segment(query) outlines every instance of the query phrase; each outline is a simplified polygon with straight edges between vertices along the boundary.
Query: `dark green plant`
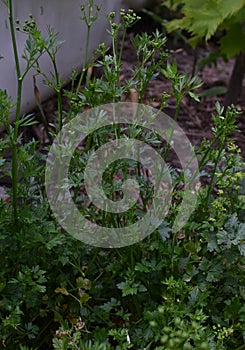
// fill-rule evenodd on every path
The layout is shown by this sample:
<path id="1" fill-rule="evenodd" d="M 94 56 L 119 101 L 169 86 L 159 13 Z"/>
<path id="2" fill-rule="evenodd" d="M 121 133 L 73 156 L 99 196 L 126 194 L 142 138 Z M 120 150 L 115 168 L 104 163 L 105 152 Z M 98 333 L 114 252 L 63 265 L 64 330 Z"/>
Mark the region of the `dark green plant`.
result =
<path id="1" fill-rule="evenodd" d="M 173 182 L 173 191 L 170 209 L 159 227 L 154 233 L 135 245 L 114 250 L 90 247 L 66 234 L 53 217 L 46 199 L 44 188 L 44 177 L 45 155 L 38 152 L 37 142 L 32 141 L 24 145 L 17 125 L 18 143 L 18 195 L 16 199 L 18 226 L 12 214 L 12 205 L 6 197 L 0 199 L 0 252 L 1 256 L 0 281 L 0 341 L 3 348 L 11 350 L 52 349 L 62 350 L 87 349 L 102 350 L 135 348 L 151 350 L 180 349 L 229 349 L 242 350 L 244 346 L 245 321 L 244 294 L 245 287 L 244 274 L 245 259 L 244 236 L 244 163 L 239 154 L 239 150 L 230 136 L 236 129 L 236 117 L 238 112 L 233 106 L 225 110 L 217 103 L 213 120 L 213 137 L 210 141 L 204 140 L 196 151 L 199 161 L 201 183 L 196 208 L 185 227 L 179 233 L 171 230 L 183 195 L 183 172 L 169 166 Z M 169 64 L 164 49 L 165 39 L 157 32 L 152 35 L 144 34 L 135 38 L 137 62 L 132 78 L 126 82 L 120 81 L 122 49 L 117 47 L 119 29 L 123 30 L 139 19 L 131 13 L 121 12 L 122 24 L 113 24 L 114 14 L 109 16 L 113 46 L 111 55 L 103 43 L 99 49 L 101 56 L 97 63 L 105 67 L 104 79 L 87 77 L 85 88 L 65 93 L 70 97 L 71 109 L 66 116 L 66 120 L 74 117 L 81 108 L 95 106 L 99 103 L 120 101 L 129 89 L 134 88 L 141 102 L 148 84 L 157 74 L 163 74 L 172 84 L 171 94 L 176 100 L 176 123 L 182 98 L 186 95 L 196 99 L 195 89 L 201 83 L 178 72 L 177 63 Z M 133 138 L 146 142 L 156 149 L 170 163 L 169 153 L 158 135 L 147 128 L 121 125 L 112 125 L 97 130 L 85 140 L 85 145 L 74 152 L 69 171 L 69 185 L 75 204 L 94 221 L 104 225 L 118 227 L 123 220 L 130 222 L 146 213 L 154 188 L 150 177 L 141 165 L 129 159 L 112 163 L 103 175 L 103 188 L 109 198 L 120 198 L 122 183 L 131 177 L 135 177 L 140 185 L 140 200 L 123 218 L 111 214 L 106 216 L 94 207 L 87 205 L 87 197 L 82 187 L 83 170 L 91 153 L 106 142 L 123 137 L 128 139 Z M 7 135 L 0 143 L 0 175 L 2 179 L 10 174 L 5 152 L 11 143 L 14 128 L 8 124 L 8 112 L 13 104 L 3 90 L 0 94 L 2 120 L 8 129 Z M 168 96 L 164 91 L 161 109 L 165 107 Z M 56 47 L 53 40 L 49 51 L 55 53 Z M 6 194 L 12 194 L 13 189 L 6 188 Z M 55 79 L 54 88 L 61 85 Z M 38 68 L 36 57 L 32 63 Z M 28 37 L 29 42 L 36 44 Z"/>
<path id="2" fill-rule="evenodd" d="M 31 68 L 35 68 L 40 72 L 38 62 L 41 56 L 46 53 L 49 55 L 54 66 L 55 75 L 59 104 L 59 116 L 60 124 L 62 119 L 61 112 L 61 97 L 60 93 L 61 85 L 55 61 L 55 53 L 56 55 L 58 45 L 56 41 L 56 34 L 50 29 L 47 38 L 42 37 L 41 33 L 37 28 L 35 21 L 30 14 L 30 19 L 25 21 L 25 22 L 22 26 L 17 19 L 18 28 L 15 28 L 13 13 L 13 5 L 12 0 L 5 2 L 8 10 L 10 30 L 13 49 L 16 72 L 17 84 L 17 100 L 15 106 L 15 119 L 13 127 L 8 126 L 8 119 L 5 113 L 3 121 L 9 135 L 9 141 L 11 145 L 12 153 L 11 175 L 12 179 L 12 198 L 13 214 L 16 225 L 18 222 L 18 178 L 19 176 L 18 145 L 20 141 L 19 136 L 19 131 L 20 127 L 24 127 L 32 125 L 35 122 L 31 116 L 27 116 L 21 119 L 21 103 L 23 82 L 27 74 Z M 19 58 L 17 49 L 16 36 L 16 30 L 20 30 L 24 33 L 28 35 L 22 57 L 26 62 L 25 68 L 21 71 Z M 36 91 L 36 99 L 39 101 L 38 91 Z M 44 117 L 44 124 L 48 133 L 46 122 Z"/>

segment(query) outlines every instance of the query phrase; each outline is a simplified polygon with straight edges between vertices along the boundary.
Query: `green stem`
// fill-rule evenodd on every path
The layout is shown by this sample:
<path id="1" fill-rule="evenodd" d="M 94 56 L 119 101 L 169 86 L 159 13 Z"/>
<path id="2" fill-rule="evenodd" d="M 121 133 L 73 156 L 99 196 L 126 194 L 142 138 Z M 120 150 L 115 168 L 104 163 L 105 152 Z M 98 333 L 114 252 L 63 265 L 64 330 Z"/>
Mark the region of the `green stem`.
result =
<path id="1" fill-rule="evenodd" d="M 217 133 L 211 142 L 209 146 L 206 150 L 204 154 L 199 162 L 199 169 L 201 169 L 205 166 L 206 160 L 209 160 L 208 156 L 209 154 L 212 150 L 214 146 L 217 141 L 218 140 L 219 140 L 222 135 L 222 132 L 218 132 L 220 133 Z M 196 175 L 195 173 L 194 176 Z"/>
<path id="2" fill-rule="evenodd" d="M 100 319 L 103 323 L 108 324 L 107 320 L 105 319 L 99 314 L 88 304 L 84 305 L 93 313 L 94 313 L 96 317 Z"/>
<path id="3" fill-rule="evenodd" d="M 223 151 L 224 145 L 224 140 L 221 144 L 219 152 L 217 157 L 216 158 L 214 166 L 212 173 L 210 182 L 209 184 L 207 193 L 205 201 L 207 207 L 208 204 L 208 201 L 212 190 L 213 188 L 213 184 L 216 171 L 218 164 L 219 160 L 220 162 L 221 155 Z"/>
<path id="4" fill-rule="evenodd" d="M 244 344 L 238 348 L 234 349 L 237 350 L 245 350 L 245 344 Z"/>
<path id="5" fill-rule="evenodd" d="M 88 48 L 90 39 L 91 23 L 87 23 L 87 31 L 86 42 L 84 58 L 82 70 L 79 80 L 76 90 L 76 96 L 77 96 L 81 87 L 82 82 L 85 74 L 87 61 L 88 57 Z M 91 15 L 89 12 L 89 16 Z"/>
<path id="6" fill-rule="evenodd" d="M 86 303 L 84 306 L 77 297 L 70 293 L 69 294 L 72 298 L 78 302 L 81 308 L 85 306 L 86 307 L 93 313 L 94 313 L 96 317 L 100 319 L 103 323 L 108 324 L 108 322 L 98 313 L 88 304 Z"/>
<path id="7" fill-rule="evenodd" d="M 57 88 L 56 93 L 57 91 L 58 107 L 58 132 L 60 132 L 63 126 L 62 119 L 62 104 L 61 87 L 61 83 L 59 74 L 57 66 L 55 59 L 55 57 L 51 56 L 49 57 L 51 57 L 54 69 L 56 82 Z"/>
<path id="8" fill-rule="evenodd" d="M 130 257 L 131 265 L 131 269 L 134 270 L 135 265 L 133 252 L 133 248 L 134 247 L 130 246 Z"/>
<path id="9" fill-rule="evenodd" d="M 70 293 L 69 292 L 69 296 L 70 296 L 79 303 L 80 307 L 83 308 L 81 307 L 86 307 L 93 313 L 103 322 L 106 324 L 107 324 L 107 321 L 99 314 L 88 304 L 87 303 L 85 304 L 81 303 L 79 299 L 74 295 Z"/>
<path id="10" fill-rule="evenodd" d="M 116 44 L 116 42 L 118 35 L 118 31 L 117 33 L 113 35 L 112 40 L 112 48 L 114 60 L 115 67 L 114 68 L 116 72 L 117 76 L 117 81 L 114 81 L 114 91 L 116 91 L 116 84 L 119 88 L 120 84 L 120 55 L 118 58 L 118 52 Z"/>
<path id="11" fill-rule="evenodd" d="M 175 113 L 173 121 L 173 125 L 171 129 L 170 134 L 168 138 L 168 143 L 167 141 L 166 149 L 164 153 L 164 161 L 166 161 L 168 156 L 169 151 L 171 147 L 171 141 L 173 136 L 175 125 L 176 125 L 179 114 L 180 105 L 182 98 L 182 96 L 176 98 L 176 106 Z"/>
<path id="12" fill-rule="evenodd" d="M 61 131 L 62 127 L 63 127 L 62 114 L 62 98 L 60 88 L 58 92 L 57 91 L 58 103 L 58 132 Z"/>
<path id="13" fill-rule="evenodd" d="M 10 25 L 11 37 L 13 49 L 15 62 L 17 77 L 19 79 L 21 75 L 19 60 L 17 46 L 15 33 L 15 29 L 13 21 L 13 13 L 12 4 L 12 0 L 9 0 L 8 5 L 9 21 Z"/>
<path id="14" fill-rule="evenodd" d="M 88 274 L 90 269 L 94 263 L 97 257 L 99 252 L 99 248 L 97 248 L 96 247 L 95 252 L 92 259 L 90 261 L 88 265 L 86 270 L 86 274 Z"/>
<path id="15" fill-rule="evenodd" d="M 121 62 L 123 50 L 124 48 L 124 44 L 126 36 L 127 31 L 126 30 L 124 27 L 123 35 L 122 37 L 120 50 L 119 57 L 119 62 Z"/>
<path id="16" fill-rule="evenodd" d="M 14 56 L 17 80 L 17 98 L 15 118 L 14 129 L 13 134 L 11 139 L 12 153 L 12 166 L 11 170 L 12 176 L 12 182 L 13 194 L 12 201 L 14 221 L 17 222 L 18 218 L 18 209 L 17 205 L 18 189 L 18 152 L 17 143 L 19 126 L 20 114 L 21 103 L 22 89 L 22 84 L 23 80 L 21 76 L 20 65 L 18 54 L 13 16 L 12 0 L 8 0 L 8 10 L 11 38 Z"/>

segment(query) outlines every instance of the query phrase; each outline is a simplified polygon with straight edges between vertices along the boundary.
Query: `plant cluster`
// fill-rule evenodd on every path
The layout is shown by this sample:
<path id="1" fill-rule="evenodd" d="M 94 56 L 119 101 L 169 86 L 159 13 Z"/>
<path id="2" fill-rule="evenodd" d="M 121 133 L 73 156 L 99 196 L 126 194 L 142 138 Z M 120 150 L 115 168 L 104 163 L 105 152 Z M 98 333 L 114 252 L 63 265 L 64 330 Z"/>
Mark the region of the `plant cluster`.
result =
<path id="1" fill-rule="evenodd" d="M 208 90 L 203 92 L 203 96 L 212 96 L 225 95 L 223 104 L 226 107 L 237 102 L 242 90 L 242 84 L 245 72 L 245 43 L 244 20 L 245 8 L 243 0 L 238 0 L 232 2 L 228 1 L 212 0 L 208 1 L 202 0 L 198 1 L 188 0 L 156 0 L 156 4 L 152 4 L 151 11 L 144 9 L 142 10 L 157 23 L 161 24 L 163 32 L 173 33 L 173 42 L 181 41 L 194 47 L 193 54 L 193 75 L 197 68 L 203 69 L 205 65 L 217 64 L 217 60 L 221 57 L 226 61 L 235 56 L 235 61 L 228 86 L 217 86 Z M 205 44 L 209 52 L 199 59 L 200 53 L 199 48 Z M 211 41 L 214 45 L 208 45 Z"/>
<path id="2" fill-rule="evenodd" d="M 230 136 L 236 129 L 236 117 L 239 112 L 232 106 L 226 110 L 217 103 L 216 112 L 213 116 L 213 140 L 204 140 L 196 152 L 198 157 L 201 183 L 196 207 L 184 229 L 176 233 L 171 229 L 183 196 L 183 174 L 172 167 L 169 147 L 165 147 L 158 135 L 144 128 L 135 130 L 132 125 L 113 125 L 109 128 L 102 128 L 87 137 L 84 147 L 77 148 L 70 163 L 69 184 L 75 204 L 92 220 L 108 227 L 119 227 L 123 221 L 127 224 L 144 215 L 150 202 L 153 186 L 142 166 L 130 160 L 114 162 L 103 177 L 104 191 L 109 198 L 119 198 L 123 181 L 135 176 L 140 186 L 140 201 L 122 217 L 110 214 L 105 215 L 94 207 L 87 205 L 88 199 L 83 188 L 83 170 L 90 155 L 101 145 L 122 135 L 130 141 L 130 136 L 147 142 L 159 152 L 169 164 L 173 181 L 173 197 L 171 207 L 158 229 L 140 243 L 119 249 L 105 249 L 88 246 L 68 235 L 55 220 L 49 207 L 44 188 L 45 152 L 39 152 L 37 140 L 24 143 L 20 127 L 29 127 L 35 120 L 29 116 L 21 118 L 20 109 L 22 82 L 27 71 L 33 66 L 58 93 L 59 112 L 57 123 L 51 127 L 46 123 L 46 131 L 52 139 L 62 127 L 84 109 L 111 102 L 121 101 L 132 89 L 137 92 L 137 101 L 142 102 L 149 81 L 161 73 L 172 82 L 172 95 L 176 100 L 176 122 L 183 97 L 187 95 L 198 100 L 195 90 L 201 84 L 197 79 L 178 72 L 177 62 L 170 63 L 165 48 L 166 38 L 159 33 L 137 35 L 134 40 L 138 64 L 133 69 L 132 78 L 124 82 L 120 79 L 123 44 L 127 29 L 139 19 L 132 11 L 121 11 L 121 24 L 113 23 L 114 13 L 108 15 L 112 45 L 112 50 L 101 44 L 95 55 L 99 59 L 84 64 L 81 78 L 75 88 L 75 74 L 72 81 L 72 89 L 64 92 L 70 101 L 70 109 L 65 115 L 62 110 L 61 83 L 55 61 L 56 53 L 60 44 L 54 31 L 49 29 L 46 39 L 38 29 L 32 16 L 24 25 L 16 24 L 27 36 L 26 47 L 23 55 L 26 60 L 26 70 L 20 73 L 15 37 L 11 0 L 6 3 L 9 11 L 18 82 L 18 99 L 16 103 L 16 119 L 13 126 L 8 124 L 8 115 L 13 103 L 4 91 L 0 92 L 0 115 L 6 129 L 6 135 L 0 142 L 0 178 L 11 178 L 13 188 L 5 188 L 6 195 L 0 198 L 0 250 L 1 254 L 0 285 L 0 340 L 2 348 L 26 350 L 43 349 L 67 350 L 84 349 L 102 350 L 119 349 L 136 349 L 159 350 L 180 349 L 243 350 L 245 341 L 245 237 L 244 164 L 234 140 Z M 42 54 L 48 54 L 53 64 L 53 81 L 42 72 L 38 63 Z M 94 19 L 93 1 L 89 1 L 89 9 L 81 8 L 89 32 Z M 104 68 L 104 75 L 100 78 L 91 77 L 89 68 L 101 64 Z M 163 92 L 161 109 L 165 108 L 169 95 Z M 9 160 L 5 155 L 8 148 L 12 149 L 12 156 Z M 119 32 L 122 37 L 122 46 L 118 47 Z M 85 87 L 80 88 L 85 79 Z"/>

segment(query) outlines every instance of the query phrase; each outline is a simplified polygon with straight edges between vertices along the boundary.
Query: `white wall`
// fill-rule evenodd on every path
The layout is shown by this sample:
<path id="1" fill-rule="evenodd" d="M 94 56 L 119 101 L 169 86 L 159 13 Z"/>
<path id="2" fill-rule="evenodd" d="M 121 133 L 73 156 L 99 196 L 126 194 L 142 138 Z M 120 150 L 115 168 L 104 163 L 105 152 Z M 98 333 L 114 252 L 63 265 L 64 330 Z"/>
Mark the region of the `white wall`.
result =
<path id="1" fill-rule="evenodd" d="M 59 34 L 59 40 L 64 41 L 57 55 L 58 68 L 63 80 L 68 80 L 71 76 L 72 68 L 80 69 L 82 65 L 84 55 L 86 35 L 86 25 L 80 20 L 81 12 L 80 10 L 81 0 L 24 0 L 20 1 L 13 1 L 13 10 L 15 19 L 19 19 L 22 23 L 31 13 L 37 21 L 38 28 L 40 28 L 45 36 L 48 24 L 56 30 Z M 17 84 L 15 66 L 10 34 L 7 9 L 1 0 L 0 2 L 0 84 L 0 89 L 6 89 L 9 95 L 16 101 L 16 96 Z M 103 0 L 95 0 L 95 3 L 102 6 L 99 16 L 99 19 L 92 25 L 89 49 L 89 58 L 100 42 L 109 42 L 109 37 L 107 32 L 108 22 L 106 18 L 106 14 L 115 10 L 118 14 L 121 7 L 121 1 Z M 29 111 L 35 106 L 35 100 L 33 90 L 33 77 L 34 71 L 30 71 L 24 81 L 23 88 L 22 104 L 21 109 L 23 114 Z M 17 41 L 22 71 L 24 70 L 25 62 L 21 57 L 24 48 L 26 37 L 23 33 L 17 33 Z M 37 84 L 40 91 L 41 99 L 45 100 L 52 92 L 48 86 L 44 85 L 42 77 L 37 77 Z M 53 69 L 50 60 L 46 55 L 41 58 L 40 63 L 41 68 L 47 73 Z M 11 116 L 13 120 L 14 111 Z"/>

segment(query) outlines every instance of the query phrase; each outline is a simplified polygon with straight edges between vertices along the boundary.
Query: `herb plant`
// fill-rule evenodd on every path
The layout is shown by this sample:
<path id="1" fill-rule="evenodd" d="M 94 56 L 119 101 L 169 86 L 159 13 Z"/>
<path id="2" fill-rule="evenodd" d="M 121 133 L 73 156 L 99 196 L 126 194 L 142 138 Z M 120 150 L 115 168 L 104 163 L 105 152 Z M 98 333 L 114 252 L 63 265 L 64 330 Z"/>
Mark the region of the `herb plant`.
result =
<path id="1" fill-rule="evenodd" d="M 59 114 L 54 127 L 47 126 L 47 132 L 53 137 L 59 132 L 63 124 L 73 119 L 81 110 L 109 102 L 122 101 L 133 88 L 139 101 L 143 102 L 146 89 L 150 80 L 160 73 L 170 80 L 176 103 L 175 123 L 177 122 L 182 99 L 186 94 L 197 100 L 195 90 L 201 83 L 194 77 L 189 77 L 178 73 L 177 63 L 170 64 L 165 47 L 166 39 L 159 33 L 136 35 L 135 42 L 137 62 L 130 79 L 124 82 L 120 79 L 123 44 L 128 28 L 139 19 L 132 11 L 121 11 L 121 24 L 114 23 L 114 13 L 108 15 L 112 45 L 111 51 L 102 43 L 95 54 L 96 59 L 84 64 L 82 75 L 76 87 L 74 75 L 71 90 L 64 92 L 70 101 L 70 110 L 64 113 L 61 102 L 61 83 L 55 61 L 55 54 L 60 44 L 54 30 L 48 30 L 48 38 L 43 38 L 32 17 L 22 26 L 18 24 L 21 31 L 28 35 L 24 54 L 27 62 L 25 71 L 20 73 L 15 41 L 15 30 L 12 15 L 12 0 L 5 2 L 9 12 L 18 81 L 18 99 L 16 103 L 16 118 L 13 126 L 8 124 L 8 115 L 13 103 L 4 91 L 0 92 L 0 115 L 7 132 L 0 142 L 0 177 L 12 179 L 12 188 L 5 186 L 6 196 L 0 196 L 0 248 L 1 256 L 0 283 L 0 341 L 3 348 L 11 350 L 52 349 L 60 350 L 77 349 L 109 350 L 114 349 L 145 349 L 149 350 L 188 349 L 244 350 L 245 336 L 245 282 L 244 278 L 245 258 L 245 239 L 244 164 L 231 133 L 236 132 L 236 117 L 239 112 L 233 105 L 225 110 L 218 102 L 213 116 L 212 141 L 204 140 L 195 151 L 199 160 L 200 186 L 196 207 L 185 227 L 179 232 L 173 232 L 172 228 L 183 193 L 183 171 L 177 171 L 171 164 L 170 149 L 164 146 L 157 134 L 144 128 L 135 129 L 133 125 L 115 125 L 100 129 L 88 136 L 83 147 L 75 150 L 69 169 L 69 184 L 74 203 L 93 220 L 109 227 L 118 227 L 122 220 L 132 223 L 137 216 L 144 215 L 151 200 L 153 186 L 150 177 L 136 161 L 128 160 L 114 162 L 103 177 L 104 190 L 108 197 L 120 196 L 122 183 L 133 175 L 140 185 L 140 201 L 122 218 L 112 214 L 105 215 L 94 207 L 87 205 L 88 198 L 82 188 L 83 170 L 90 155 L 101 145 L 122 135 L 130 141 L 130 136 L 149 143 L 160 153 L 169 164 L 173 181 L 173 191 L 170 209 L 158 229 L 141 242 L 131 246 L 115 249 L 105 249 L 89 246 L 69 236 L 56 221 L 49 207 L 44 187 L 44 175 L 46 151 L 40 153 L 38 141 L 24 142 L 20 127 L 29 127 L 34 121 L 28 117 L 22 118 L 20 112 L 22 81 L 29 67 L 35 67 L 38 74 L 46 75 L 40 69 L 38 61 L 44 52 L 49 55 L 54 67 L 53 80 L 48 82 L 58 94 Z M 94 19 L 91 0 L 87 12 L 81 8 L 89 32 Z M 101 64 L 104 68 L 103 78 L 90 77 L 89 68 Z M 161 110 L 165 107 L 169 96 L 163 91 Z M 12 150 L 11 160 L 5 156 L 8 149 Z M 118 47 L 119 34 L 122 33 L 122 47 Z"/>

